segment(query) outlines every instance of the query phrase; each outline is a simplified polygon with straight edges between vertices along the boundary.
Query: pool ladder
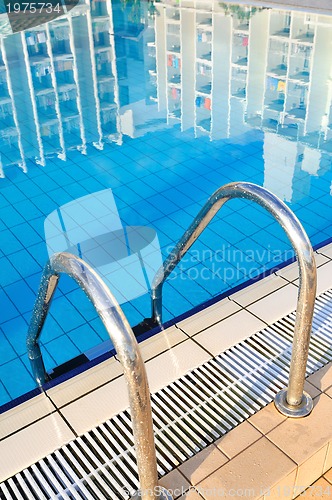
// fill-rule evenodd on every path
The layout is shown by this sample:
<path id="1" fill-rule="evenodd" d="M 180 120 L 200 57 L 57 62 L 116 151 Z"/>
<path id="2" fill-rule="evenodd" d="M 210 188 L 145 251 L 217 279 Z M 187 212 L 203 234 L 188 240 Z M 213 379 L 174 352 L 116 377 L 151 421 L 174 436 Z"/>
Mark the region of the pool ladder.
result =
<path id="1" fill-rule="evenodd" d="M 45 368 L 39 343 L 40 336 L 49 310 L 52 298 L 58 285 L 60 274 L 65 273 L 75 280 L 91 301 L 99 315 L 114 345 L 119 361 L 121 362 L 128 390 L 131 416 L 141 495 L 139 498 L 146 500 L 153 498 L 160 500 L 171 500 L 172 498 L 168 491 L 158 486 L 157 464 L 154 440 L 150 395 L 146 371 L 136 339 L 129 324 L 120 307 L 108 288 L 96 272 L 86 263 L 75 255 L 64 252 L 55 254 L 51 257 L 44 269 L 38 294 L 35 304 L 27 338 L 27 346 L 28 354 L 36 381 L 41 386 L 49 379 Z"/>
<path id="2" fill-rule="evenodd" d="M 45 266 L 27 337 L 27 349 L 33 372 L 37 382 L 41 387 L 48 379 L 39 343 L 40 337 L 60 275 L 64 273 L 73 278 L 84 291 L 96 309 L 112 341 L 122 366 L 127 384 L 141 493 L 140 499 L 146 500 L 152 497 L 162 500 L 168 500 L 172 498 L 166 490 L 158 487 L 157 466 L 153 430 L 150 395 L 145 367 L 133 332 L 119 305 L 108 288 L 96 272 L 80 258 L 65 252 L 53 255 Z M 162 289 L 164 282 L 221 207 L 231 198 L 244 198 L 256 202 L 273 215 L 285 231 L 296 253 L 299 267 L 300 281 L 288 388 L 281 391 L 276 395 L 275 404 L 279 411 L 289 417 L 303 417 L 311 412 L 313 405 L 311 397 L 303 391 L 308 354 L 316 289 L 316 269 L 313 252 L 310 242 L 302 226 L 294 214 L 287 206 L 268 190 L 251 183 L 238 182 L 225 185 L 217 190 L 209 199 L 157 273 L 152 286 L 152 317 L 147 320 L 152 324 L 162 324 Z"/>
<path id="3" fill-rule="evenodd" d="M 231 199 L 236 198 L 248 199 L 257 203 L 268 211 L 275 218 L 285 231 L 296 253 L 299 269 L 299 288 L 290 372 L 288 389 L 284 389 L 276 395 L 275 404 L 279 411 L 288 417 L 302 417 L 310 413 L 313 406 L 311 397 L 303 391 L 304 385 L 316 291 L 316 267 L 312 247 L 304 229 L 294 213 L 278 198 L 268 190 L 252 183 L 242 182 L 234 182 L 223 186 L 213 193 L 187 230 L 169 255 L 156 275 L 152 285 L 152 317 L 145 320 L 147 324 L 155 325 L 162 324 L 162 288 L 165 281 L 209 223 L 225 203 Z"/>

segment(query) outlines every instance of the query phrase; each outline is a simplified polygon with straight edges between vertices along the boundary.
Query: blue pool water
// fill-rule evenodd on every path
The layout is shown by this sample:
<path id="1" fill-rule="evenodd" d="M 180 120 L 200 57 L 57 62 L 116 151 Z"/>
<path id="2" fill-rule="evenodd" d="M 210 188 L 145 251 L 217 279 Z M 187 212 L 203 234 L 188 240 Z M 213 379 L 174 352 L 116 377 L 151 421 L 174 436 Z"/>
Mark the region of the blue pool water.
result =
<path id="1" fill-rule="evenodd" d="M 113 289 L 132 327 L 150 315 L 151 303 L 149 293 L 151 277 L 160 259 L 166 257 L 213 191 L 229 181 L 250 181 L 266 187 L 286 202 L 304 225 L 313 245 L 318 245 L 332 237 L 331 100 L 329 88 L 330 58 L 324 47 L 331 31 L 331 18 L 312 15 L 308 24 L 305 13 L 245 9 L 245 18 L 235 11 L 194 11 L 168 4 L 105 2 L 92 1 L 91 19 L 82 5 L 70 24 L 67 18 L 24 32 L 24 36 L 11 34 L 1 40 L 0 81 L 0 144 L 2 177 L 0 181 L 0 405 L 8 402 L 35 388 L 26 352 L 25 339 L 43 267 L 52 251 L 69 249 L 88 259 Z M 279 225 L 258 206 L 243 200 L 231 201 L 223 207 L 166 282 L 163 294 L 165 322 L 243 283 L 279 266 L 294 254 Z M 108 337 L 93 307 L 73 281 L 62 275 L 42 336 L 44 359 L 48 371 L 105 341 Z M 143 262 L 134 259 L 136 253 L 125 238 L 136 227 L 149 231 L 141 243 Z M 86 35 L 89 22 L 93 39 Z M 182 39 L 178 34 L 187 26 Z"/>

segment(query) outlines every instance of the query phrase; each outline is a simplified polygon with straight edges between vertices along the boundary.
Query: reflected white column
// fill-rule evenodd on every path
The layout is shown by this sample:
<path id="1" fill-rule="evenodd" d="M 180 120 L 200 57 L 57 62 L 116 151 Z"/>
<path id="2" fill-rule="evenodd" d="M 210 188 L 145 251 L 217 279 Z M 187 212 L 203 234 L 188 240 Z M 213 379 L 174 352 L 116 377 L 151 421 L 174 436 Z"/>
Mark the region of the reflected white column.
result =
<path id="1" fill-rule="evenodd" d="M 22 136 L 18 120 L 15 102 L 14 95 L 8 62 L 7 58 L 6 49 L 2 39 L 1 49 L 2 53 L 2 57 L 5 65 L 6 70 L 8 90 L 12 105 L 13 117 L 18 136 L 18 144 L 21 157 L 21 161 L 19 165 L 26 174 L 27 170 L 24 151 L 22 143 Z M 2 173 L 3 175 L 3 168 Z"/>
<path id="2" fill-rule="evenodd" d="M 264 134 L 264 146 L 263 150 L 264 166 L 264 181 L 263 186 L 274 193 L 278 197 L 282 200 L 291 203 L 293 194 L 292 183 L 294 175 L 297 158 L 297 143 L 281 137 L 274 133 L 266 132 Z"/>
<path id="3" fill-rule="evenodd" d="M 61 154 L 59 157 L 64 160 L 66 159 L 66 149 L 64 140 L 63 129 L 63 125 L 59 101 L 59 96 L 58 92 L 56 76 L 55 71 L 54 59 L 51 41 L 51 37 L 48 23 L 45 24 L 46 36 L 46 42 L 48 54 L 50 58 L 51 72 L 51 76 L 52 84 L 54 89 L 55 97 L 55 108 L 58 122 L 59 132 L 59 139 L 61 150 L 62 148 Z"/>
<path id="4" fill-rule="evenodd" d="M 30 64 L 27 46 L 24 31 L 20 34 L 26 70 L 28 80 L 29 90 L 33 110 L 34 122 L 35 122 L 37 139 L 39 147 L 39 151 L 40 159 L 37 161 L 43 166 L 45 166 L 45 160 L 43 144 L 41 136 L 40 124 L 39 121 L 35 95 L 33 82 Z"/>

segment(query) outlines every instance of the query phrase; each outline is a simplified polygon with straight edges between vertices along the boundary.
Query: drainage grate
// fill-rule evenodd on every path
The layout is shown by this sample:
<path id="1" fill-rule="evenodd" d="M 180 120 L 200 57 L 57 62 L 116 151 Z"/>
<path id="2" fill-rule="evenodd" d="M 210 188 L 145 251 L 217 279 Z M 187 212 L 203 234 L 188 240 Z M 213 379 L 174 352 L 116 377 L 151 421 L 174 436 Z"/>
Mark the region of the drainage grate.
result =
<path id="1" fill-rule="evenodd" d="M 275 394 L 287 384 L 295 319 L 294 312 L 205 363 L 153 395 L 152 403 L 155 437 L 158 462 L 158 472 L 162 476 L 213 442 L 273 400 Z M 129 412 L 125 411 L 86 433 L 33 465 L 0 484 L 0 499 L 12 499 L 127 499 L 138 487 L 138 479 Z M 316 299 L 312 336 L 307 371 L 308 375 L 332 360 L 332 291 L 327 291 Z"/>

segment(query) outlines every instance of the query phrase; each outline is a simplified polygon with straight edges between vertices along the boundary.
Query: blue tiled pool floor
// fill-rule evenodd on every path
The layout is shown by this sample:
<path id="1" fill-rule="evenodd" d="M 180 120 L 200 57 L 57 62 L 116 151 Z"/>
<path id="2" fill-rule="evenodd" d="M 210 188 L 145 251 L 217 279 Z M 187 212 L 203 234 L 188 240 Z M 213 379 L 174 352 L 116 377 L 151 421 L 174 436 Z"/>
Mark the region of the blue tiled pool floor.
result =
<path id="1" fill-rule="evenodd" d="M 75 15 L 71 24 L 66 17 L 55 23 L 0 39 L 0 406 L 36 387 L 26 354 L 25 340 L 42 271 L 52 248 L 73 249 L 79 254 L 83 247 L 116 295 L 132 327 L 151 315 L 149 281 L 159 259 L 148 265 L 155 250 L 164 260 L 210 196 L 217 188 L 232 181 L 248 181 L 264 186 L 285 201 L 301 220 L 314 246 L 321 244 L 332 236 L 332 170 L 331 166 L 332 116 L 328 70 L 321 78 L 292 81 L 292 68 L 301 65 L 315 73 L 322 65 L 319 50 L 312 50 L 317 40 L 323 40 L 332 20 L 313 26 L 303 12 L 290 12 L 288 16 L 272 9 L 245 9 L 246 16 L 226 15 L 220 3 L 212 17 L 209 5 L 205 14 L 192 12 L 192 36 L 179 37 L 182 20 L 179 6 L 157 2 L 155 14 L 151 13 L 151 2 L 91 2 L 91 16 Z M 295 255 L 279 225 L 262 208 L 244 200 L 231 200 L 217 214 L 168 279 L 163 288 L 163 318 L 165 322 L 280 265 Z M 41 339 L 47 371 L 108 340 L 104 327 L 85 295 L 69 277 L 62 275 Z M 278 67 L 281 50 L 291 50 L 291 67 L 284 76 L 272 76 Z M 139 278 L 131 250 L 144 235 L 152 246 L 139 248 L 143 264 Z M 275 33 L 292 17 L 292 27 L 281 48 L 275 45 Z M 297 31 L 305 29 L 313 35 L 302 44 Z M 155 28 L 161 20 L 167 28 L 164 34 Z M 256 57 L 255 50 L 260 45 L 266 57 Z M 126 264 L 120 267 L 124 249 L 128 250 Z M 182 45 L 176 55 L 170 49 L 180 41 Z M 135 242 L 128 241 L 133 230 L 139 235 Z M 218 64 L 222 54 L 230 54 L 224 64 Z M 265 60 L 267 66 L 255 67 L 256 62 Z M 248 55 L 245 67 L 237 62 Z M 264 43 L 256 38 L 264 30 Z M 220 29 L 218 22 L 225 23 L 226 30 Z M 109 202 L 100 200 L 108 192 Z M 113 244 L 100 245 L 103 238 Z M 326 68 L 331 64 L 327 50 Z"/>
<path id="2" fill-rule="evenodd" d="M 221 185 L 232 181 L 253 179 L 263 185 L 262 132 L 251 131 L 237 142 L 232 141 L 233 155 L 228 154 L 230 141 L 189 140 L 189 132 L 184 143 L 180 130 L 174 128 L 158 134 L 151 134 L 140 140 L 128 140 L 121 146 L 106 146 L 104 152 L 94 151 L 86 158 L 79 153 L 71 152 L 66 162 L 52 158 L 44 167 L 31 163 L 27 175 L 15 167 L 8 168 L 6 178 L 1 180 L 1 269 L 1 339 L 0 358 L 1 402 L 5 402 L 35 387 L 25 350 L 25 338 L 43 267 L 48 257 L 44 236 L 44 223 L 46 216 L 61 205 L 96 191 L 111 187 L 123 225 L 146 225 L 156 230 L 164 259 L 211 193 Z M 223 208 L 184 258 L 164 286 L 164 321 L 168 320 L 274 266 L 291 257 L 292 251 L 286 238 L 274 220 L 259 207 L 246 201 L 231 201 Z M 50 369 L 78 355 L 108 338 L 99 318 L 84 294 L 69 277 L 62 276 L 42 337 L 46 368 Z M 330 197 L 324 197 L 324 184 L 331 182 L 331 173 L 319 180 L 322 196 L 317 207 L 308 194 L 290 206 L 300 215 L 313 244 L 328 238 L 330 233 L 329 219 L 324 218 L 324 209 L 331 206 Z M 145 294 L 121 306 L 133 326 L 150 315 L 150 297 Z M 164 147 L 171 143 L 174 148 L 181 148 L 183 161 L 177 162 L 174 158 L 174 149 Z M 245 172 L 250 161 L 257 166 L 250 166 L 250 176 Z M 141 152 L 145 145 L 149 145 L 149 155 Z M 157 145 L 161 146 L 159 162 Z M 8 373 L 15 373 L 15 377 L 8 377 Z M 313 179 L 313 185 L 318 184 L 318 179 Z"/>

